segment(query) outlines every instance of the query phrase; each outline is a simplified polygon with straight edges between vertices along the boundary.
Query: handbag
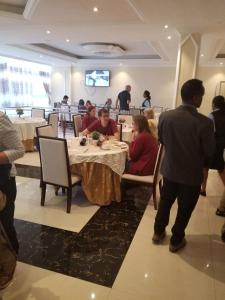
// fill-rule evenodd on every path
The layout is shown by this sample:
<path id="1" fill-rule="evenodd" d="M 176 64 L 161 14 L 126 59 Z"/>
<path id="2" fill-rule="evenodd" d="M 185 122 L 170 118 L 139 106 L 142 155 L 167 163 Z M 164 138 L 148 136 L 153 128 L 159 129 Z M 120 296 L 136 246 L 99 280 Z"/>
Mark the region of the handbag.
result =
<path id="1" fill-rule="evenodd" d="M 8 181 L 10 178 L 10 174 L 12 166 L 11 164 L 1 164 L 0 167 L 0 186 L 4 186 Z"/>

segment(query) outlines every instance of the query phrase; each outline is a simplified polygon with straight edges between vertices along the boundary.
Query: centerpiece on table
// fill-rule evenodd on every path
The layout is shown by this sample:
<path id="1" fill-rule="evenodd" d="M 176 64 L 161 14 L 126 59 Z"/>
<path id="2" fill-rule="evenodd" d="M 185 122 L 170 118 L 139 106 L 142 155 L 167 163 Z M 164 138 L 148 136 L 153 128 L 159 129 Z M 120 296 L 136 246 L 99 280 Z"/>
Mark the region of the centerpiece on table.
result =
<path id="1" fill-rule="evenodd" d="M 102 143 L 100 139 L 101 135 L 99 132 L 95 131 L 92 133 L 92 135 L 93 145 L 100 146 L 101 146 L 101 142 Z"/>
<path id="2" fill-rule="evenodd" d="M 24 113 L 24 112 L 22 108 L 17 108 L 16 111 L 17 114 L 20 118 Z"/>
<path id="3" fill-rule="evenodd" d="M 120 124 L 123 124 L 127 121 L 123 118 L 120 118 L 119 121 Z"/>

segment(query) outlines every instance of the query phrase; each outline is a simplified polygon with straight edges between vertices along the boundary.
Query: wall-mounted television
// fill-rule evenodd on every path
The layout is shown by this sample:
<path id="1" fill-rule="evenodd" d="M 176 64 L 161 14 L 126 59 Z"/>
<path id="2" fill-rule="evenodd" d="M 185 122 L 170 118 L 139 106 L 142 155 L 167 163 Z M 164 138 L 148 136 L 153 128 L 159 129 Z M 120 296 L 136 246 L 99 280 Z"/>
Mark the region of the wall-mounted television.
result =
<path id="1" fill-rule="evenodd" d="M 86 86 L 93 87 L 109 87 L 110 85 L 110 71 L 108 70 L 87 70 L 85 74 L 85 82 Z"/>

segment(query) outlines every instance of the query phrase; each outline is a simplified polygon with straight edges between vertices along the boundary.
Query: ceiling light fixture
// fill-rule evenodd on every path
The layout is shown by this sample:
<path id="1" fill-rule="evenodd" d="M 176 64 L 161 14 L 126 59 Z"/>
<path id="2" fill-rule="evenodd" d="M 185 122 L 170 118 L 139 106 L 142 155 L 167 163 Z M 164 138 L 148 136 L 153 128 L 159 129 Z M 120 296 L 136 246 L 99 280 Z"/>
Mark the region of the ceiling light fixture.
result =
<path id="1" fill-rule="evenodd" d="M 168 29 L 169 26 L 167 24 L 163 26 L 165 27 L 163 28 Z"/>
<path id="2" fill-rule="evenodd" d="M 70 39 L 66 39 L 66 42 L 69 43 L 70 41 Z"/>
<path id="3" fill-rule="evenodd" d="M 49 34 L 47 35 L 51 34 L 51 31 L 50 30 L 46 30 L 46 34 Z"/>
<path id="4" fill-rule="evenodd" d="M 99 11 L 98 7 L 94 7 L 93 10 L 94 12 L 98 12 Z"/>
<path id="5" fill-rule="evenodd" d="M 204 57 L 204 54 L 201 54 L 201 57 Z"/>
<path id="6" fill-rule="evenodd" d="M 170 36 L 168 36 L 167 39 L 170 40 L 173 38 Z"/>
<path id="7" fill-rule="evenodd" d="M 220 65 L 223 65 L 223 62 L 220 62 Z"/>
<path id="8" fill-rule="evenodd" d="M 43 58 L 43 55 L 38 56 L 41 58 Z"/>

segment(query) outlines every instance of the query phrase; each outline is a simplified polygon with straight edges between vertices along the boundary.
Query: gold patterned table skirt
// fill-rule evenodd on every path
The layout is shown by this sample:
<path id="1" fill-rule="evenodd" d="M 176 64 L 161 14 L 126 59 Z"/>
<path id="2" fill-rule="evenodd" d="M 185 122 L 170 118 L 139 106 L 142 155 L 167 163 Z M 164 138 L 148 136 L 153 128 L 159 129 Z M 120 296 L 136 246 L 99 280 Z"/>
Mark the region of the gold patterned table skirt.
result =
<path id="1" fill-rule="evenodd" d="M 72 173 L 78 175 L 82 177 L 82 188 L 88 199 L 91 203 L 96 204 L 102 206 L 110 205 L 113 201 L 117 202 L 121 202 L 120 180 L 120 176 L 111 170 L 108 166 L 102 164 L 91 162 L 85 163 L 75 164 L 71 166 Z"/>
<path id="2" fill-rule="evenodd" d="M 24 146 L 25 150 L 25 152 L 33 152 L 34 150 L 34 142 L 35 144 L 34 139 L 30 139 L 28 140 L 23 140 L 22 142 Z"/>

